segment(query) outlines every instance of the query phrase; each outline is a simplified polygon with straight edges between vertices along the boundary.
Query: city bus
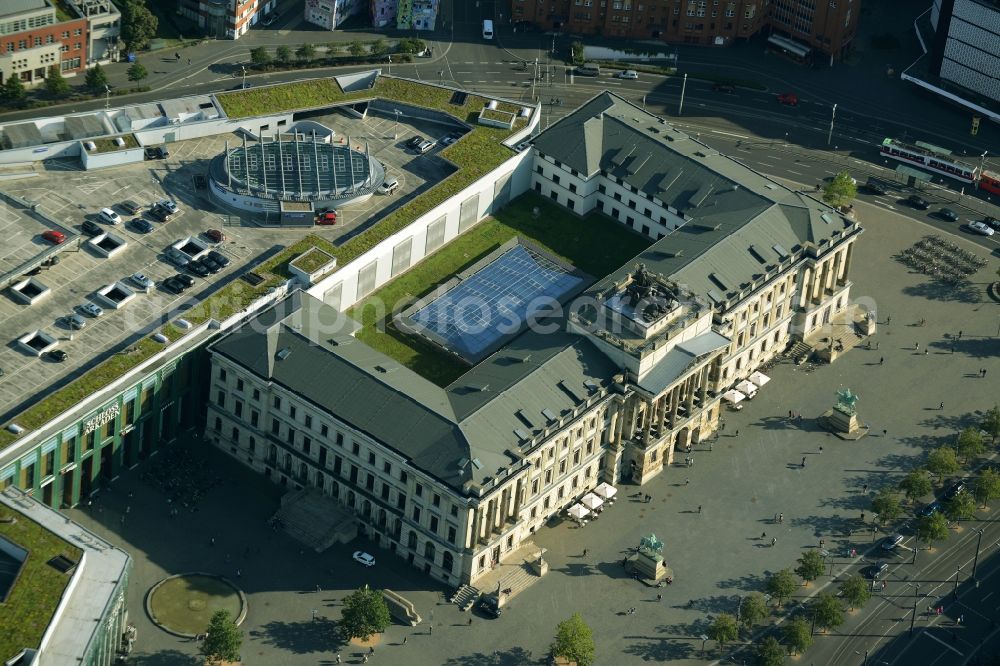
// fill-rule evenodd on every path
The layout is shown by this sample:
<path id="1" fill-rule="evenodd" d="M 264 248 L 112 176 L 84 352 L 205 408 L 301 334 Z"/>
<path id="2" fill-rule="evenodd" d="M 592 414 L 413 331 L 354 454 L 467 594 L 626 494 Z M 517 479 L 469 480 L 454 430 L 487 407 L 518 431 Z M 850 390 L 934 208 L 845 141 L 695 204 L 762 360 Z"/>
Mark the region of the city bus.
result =
<path id="1" fill-rule="evenodd" d="M 488 19 L 483 21 L 483 38 L 487 40 L 492 40 L 494 33 L 493 25 L 493 21 Z"/>

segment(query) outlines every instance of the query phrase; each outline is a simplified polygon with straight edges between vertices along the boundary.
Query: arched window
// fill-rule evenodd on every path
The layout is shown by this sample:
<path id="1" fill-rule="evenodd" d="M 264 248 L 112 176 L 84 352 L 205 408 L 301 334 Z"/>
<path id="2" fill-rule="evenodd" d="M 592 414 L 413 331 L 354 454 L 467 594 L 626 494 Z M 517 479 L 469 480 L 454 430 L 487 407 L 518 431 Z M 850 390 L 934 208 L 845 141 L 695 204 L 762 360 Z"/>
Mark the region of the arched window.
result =
<path id="1" fill-rule="evenodd" d="M 435 557 L 435 548 L 432 542 L 429 541 L 425 543 L 425 548 L 424 557 L 428 560 L 433 561 Z"/>
<path id="2" fill-rule="evenodd" d="M 442 559 L 442 568 L 447 572 L 451 573 L 453 568 L 453 554 L 449 551 L 444 551 Z"/>
<path id="3" fill-rule="evenodd" d="M 412 531 L 408 533 L 407 545 L 410 550 L 416 550 L 417 546 L 417 537 L 416 533 Z"/>

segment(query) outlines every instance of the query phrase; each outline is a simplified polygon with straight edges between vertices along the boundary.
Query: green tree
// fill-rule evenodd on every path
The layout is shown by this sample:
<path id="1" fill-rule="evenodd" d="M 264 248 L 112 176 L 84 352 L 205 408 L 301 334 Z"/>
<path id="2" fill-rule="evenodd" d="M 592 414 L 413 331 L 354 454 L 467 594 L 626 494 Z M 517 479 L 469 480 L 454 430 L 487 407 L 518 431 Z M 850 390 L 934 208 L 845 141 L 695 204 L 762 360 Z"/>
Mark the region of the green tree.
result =
<path id="1" fill-rule="evenodd" d="M 798 560 L 799 565 L 795 568 L 795 572 L 807 583 L 815 580 L 821 576 L 825 570 L 825 563 L 822 554 L 817 550 L 809 550 L 804 552 Z"/>
<path id="2" fill-rule="evenodd" d="M 292 61 L 292 52 L 289 46 L 285 45 L 279 45 L 276 50 L 276 59 L 279 64 L 286 65 Z"/>
<path id="3" fill-rule="evenodd" d="M 265 47 L 255 47 L 250 50 L 250 57 L 251 61 L 254 65 L 263 67 L 269 65 L 272 61 L 272 57 Z"/>
<path id="4" fill-rule="evenodd" d="M 49 95 L 54 98 L 61 98 L 67 96 L 70 91 L 70 85 L 63 76 L 58 65 L 52 65 L 48 68 L 45 80 L 45 88 Z"/>
<path id="5" fill-rule="evenodd" d="M 898 497 L 895 492 L 887 488 L 883 488 L 872 500 L 872 509 L 878 516 L 879 522 L 892 521 L 900 517 L 902 513 L 902 508 Z"/>
<path id="6" fill-rule="evenodd" d="M 766 618 L 768 614 L 768 610 L 764 596 L 758 592 L 754 592 L 744 598 L 742 603 L 739 608 L 739 621 L 749 630 L 757 623 Z"/>
<path id="7" fill-rule="evenodd" d="M 840 172 L 830 180 L 824 189 L 823 196 L 823 201 L 834 207 L 838 208 L 846 205 L 857 196 L 857 188 L 854 180 L 848 172 Z"/>
<path id="8" fill-rule="evenodd" d="M 938 483 L 942 482 L 944 477 L 953 474 L 959 470 L 960 466 L 954 449 L 947 446 L 941 446 L 929 454 L 926 463 L 927 470 L 938 477 Z"/>
<path id="9" fill-rule="evenodd" d="M 840 600 L 834 595 L 827 592 L 823 592 L 813 599 L 810 605 L 810 610 L 813 618 L 817 626 L 827 629 L 835 628 L 844 623 L 844 615 L 842 606 Z"/>
<path id="10" fill-rule="evenodd" d="M 853 575 L 842 581 L 839 587 L 842 596 L 852 610 L 857 607 L 862 606 L 871 598 L 870 583 L 859 575 Z"/>
<path id="11" fill-rule="evenodd" d="M 582 64 L 585 60 L 585 53 L 584 44 L 580 41 L 575 41 L 571 43 L 571 54 L 572 64 Z"/>
<path id="12" fill-rule="evenodd" d="M 146 47 L 151 39 L 155 36 L 158 26 L 158 18 L 152 14 L 146 5 L 145 0 L 124 0 L 126 1 L 117 3 L 121 11 L 121 19 L 120 36 L 125 43 L 127 51 L 135 51 Z"/>
<path id="13" fill-rule="evenodd" d="M 919 468 L 908 473 L 899 484 L 900 489 L 911 502 L 927 495 L 932 489 L 932 485 L 928 477 L 925 469 Z"/>
<path id="14" fill-rule="evenodd" d="M 962 430 L 959 434 L 956 441 L 956 452 L 967 462 L 972 458 L 980 455 L 984 453 L 986 449 L 985 444 L 978 428 L 969 427 Z"/>
<path id="15" fill-rule="evenodd" d="M 918 519 L 916 526 L 916 534 L 917 538 L 932 547 L 934 541 L 947 539 L 949 535 L 946 518 L 941 512 L 936 512 L 928 516 L 923 516 Z"/>
<path id="16" fill-rule="evenodd" d="M 240 651 L 243 637 L 241 632 L 229 611 L 223 609 L 215 612 L 211 617 L 206 636 L 199 648 L 201 654 L 211 661 L 237 661 L 241 660 Z"/>
<path id="17" fill-rule="evenodd" d="M 779 604 L 783 603 L 783 600 L 788 598 L 798 589 L 800 585 L 790 568 L 785 568 L 775 573 L 768 578 L 765 584 L 765 590 L 777 599 Z"/>
<path id="18" fill-rule="evenodd" d="M 385 55 L 388 51 L 388 47 L 384 39 L 376 39 L 370 43 L 369 47 L 369 51 L 372 55 L 377 56 Z"/>
<path id="19" fill-rule="evenodd" d="M 971 519 L 974 515 L 976 510 L 976 500 L 969 492 L 961 492 L 946 501 L 944 505 L 945 513 L 950 520 L 958 521 Z"/>
<path id="20" fill-rule="evenodd" d="M 129 81 L 139 81 L 146 78 L 148 75 L 146 68 L 138 62 L 134 62 L 127 70 L 127 76 Z"/>
<path id="21" fill-rule="evenodd" d="M 331 42 L 326 45 L 326 52 L 328 56 L 336 55 L 341 52 L 343 48 L 341 44 L 335 42 Z"/>
<path id="22" fill-rule="evenodd" d="M 982 424 L 982 429 L 988 433 L 991 437 L 991 442 L 995 444 L 1000 435 L 1000 406 L 996 406 L 987 411 L 986 415 Z M 1000 277 L 1000 269 L 998 269 L 998 277 Z"/>
<path id="23" fill-rule="evenodd" d="M 415 54 L 423 52 L 426 48 L 426 44 L 423 40 L 416 38 L 405 38 L 399 40 L 397 43 L 397 51 L 401 53 L 406 53 Z"/>
<path id="24" fill-rule="evenodd" d="M 13 74 L 3 83 L 2 90 L 2 97 L 4 101 L 10 104 L 17 104 L 24 100 L 27 94 L 24 85 L 19 76 Z"/>
<path id="25" fill-rule="evenodd" d="M 1000 474 L 996 471 L 990 468 L 986 468 L 980 474 L 975 483 L 975 496 L 980 503 L 986 508 L 990 500 L 1000 497 Z"/>
<path id="26" fill-rule="evenodd" d="M 348 46 L 348 51 L 352 56 L 359 57 L 365 53 L 365 47 L 361 42 L 357 41 L 351 41 Z"/>
<path id="27" fill-rule="evenodd" d="M 802 653 L 812 645 L 813 641 L 809 624 L 806 620 L 800 617 L 794 617 L 784 625 L 782 632 L 784 641 L 789 648 L 792 654 Z"/>
<path id="28" fill-rule="evenodd" d="M 721 613 L 717 615 L 709 626 L 706 633 L 711 639 L 716 641 L 720 648 L 724 648 L 726 643 L 736 640 L 739 636 L 739 630 L 736 617 L 728 613 Z"/>
<path id="29" fill-rule="evenodd" d="M 581 666 L 589 666 L 594 663 L 596 649 L 591 628 L 585 623 L 580 613 L 574 613 L 571 617 L 558 625 L 555 639 L 550 648 L 553 655 L 565 657 L 574 661 Z"/>
<path id="30" fill-rule="evenodd" d="M 85 77 L 85 85 L 94 92 L 104 92 L 108 83 L 107 75 L 99 63 L 87 70 Z"/>
<path id="31" fill-rule="evenodd" d="M 785 662 L 785 651 L 781 646 L 777 639 L 772 636 L 767 636 L 754 646 L 754 664 L 757 666 L 782 666 Z"/>
<path id="32" fill-rule="evenodd" d="M 295 55 L 298 60 L 303 62 L 312 60 L 316 54 L 316 47 L 310 43 L 305 43 L 296 48 Z"/>
<path id="33" fill-rule="evenodd" d="M 340 624 L 341 629 L 347 639 L 356 638 L 367 640 L 374 634 L 384 632 L 391 622 L 390 612 L 381 592 L 366 585 L 345 598 L 343 604 L 342 616 Z"/>

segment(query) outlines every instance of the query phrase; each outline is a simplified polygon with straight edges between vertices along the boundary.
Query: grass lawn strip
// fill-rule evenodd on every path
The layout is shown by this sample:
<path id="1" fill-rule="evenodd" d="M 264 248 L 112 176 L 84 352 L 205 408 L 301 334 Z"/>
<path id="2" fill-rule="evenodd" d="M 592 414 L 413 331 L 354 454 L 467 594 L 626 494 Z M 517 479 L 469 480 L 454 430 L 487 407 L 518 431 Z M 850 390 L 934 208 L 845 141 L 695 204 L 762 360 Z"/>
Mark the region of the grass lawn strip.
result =
<path id="1" fill-rule="evenodd" d="M 46 564 L 53 556 L 62 555 L 78 563 L 82 554 L 81 550 L 64 541 L 25 516 L 11 512 L 3 506 L 0 510 L 0 518 L 10 515 L 16 516 L 16 523 L 0 522 L 0 536 L 29 551 L 25 561 L 6 602 L 0 606 L 0 658 L 7 659 L 24 647 L 37 648 L 67 585 L 71 578 Z"/>
<path id="2" fill-rule="evenodd" d="M 357 338 L 440 386 L 445 386 L 468 370 L 468 366 L 420 338 L 404 335 L 378 317 L 381 313 L 399 311 L 407 304 L 428 294 L 439 284 L 471 265 L 515 236 L 519 235 L 536 243 L 548 251 L 593 276 L 602 277 L 628 261 L 651 243 L 650 239 L 634 233 L 601 214 L 595 213 L 581 219 L 541 197 L 531 193 L 522 196 L 492 217 L 484 220 L 378 290 L 347 312 L 363 326 Z M 537 217 L 532 213 L 536 206 L 540 212 Z"/>

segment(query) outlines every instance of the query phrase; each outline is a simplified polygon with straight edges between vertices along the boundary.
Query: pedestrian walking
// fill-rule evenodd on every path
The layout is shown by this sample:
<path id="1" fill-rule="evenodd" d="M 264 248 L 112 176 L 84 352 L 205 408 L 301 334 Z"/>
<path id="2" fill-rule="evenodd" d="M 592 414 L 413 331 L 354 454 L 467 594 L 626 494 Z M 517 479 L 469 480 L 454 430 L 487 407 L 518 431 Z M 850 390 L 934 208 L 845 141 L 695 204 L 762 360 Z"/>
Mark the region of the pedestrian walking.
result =
<path id="1" fill-rule="evenodd" d="M 657 602 L 660 602 L 662 600 L 662 596 L 661 594 L 657 594 Z"/>
<path id="2" fill-rule="evenodd" d="M 876 344 L 876 350 L 879 350 L 880 348 L 880 342 L 877 341 Z"/>
<path id="3" fill-rule="evenodd" d="M 408 637 L 405 637 L 405 635 L 402 641 L 402 643 L 404 646 L 407 642 Z"/>
<path id="4" fill-rule="evenodd" d="M 702 505 L 698 505 L 698 509 L 697 510 L 698 514 L 701 514 L 702 512 Z"/>
<path id="5" fill-rule="evenodd" d="M 983 369 L 982 370 L 982 377 L 985 378 L 987 373 L 987 369 L 985 368 Z"/>
<path id="6" fill-rule="evenodd" d="M 773 548 L 776 544 L 776 537 L 772 537 L 771 541 L 771 545 Z"/>
<path id="7" fill-rule="evenodd" d="M 783 523 L 783 513 L 779 513 L 778 516 L 778 522 L 779 524 Z"/>
<path id="8" fill-rule="evenodd" d="M 919 351 L 919 342 L 915 342 L 915 346 L 914 347 L 915 351 Z"/>
<path id="9" fill-rule="evenodd" d="M 688 460 L 687 466 L 689 467 L 693 466 L 693 457 L 689 457 Z"/>
<path id="10" fill-rule="evenodd" d="M 869 486 L 867 483 L 863 485 L 863 493 L 867 493 L 868 491 Z M 862 515 L 862 519 L 863 521 L 864 516 L 863 512 Z"/>
<path id="11" fill-rule="evenodd" d="M 340 654 L 338 653 L 336 656 L 336 662 L 337 664 L 341 664 L 342 663 L 342 659 Z"/>
<path id="12" fill-rule="evenodd" d="M 690 484 L 690 480 L 689 478 L 685 478 L 685 485 L 689 485 Z"/>
<path id="13" fill-rule="evenodd" d="M 823 451 L 823 447 L 821 446 L 819 446 L 818 450 L 821 455 Z"/>
<path id="14" fill-rule="evenodd" d="M 214 536 L 210 538 L 210 545 L 213 546 L 215 545 L 215 538 Z"/>
<path id="15" fill-rule="evenodd" d="M 824 548 L 825 544 L 825 539 L 821 538 L 819 541 L 819 546 L 822 550 Z"/>
<path id="16" fill-rule="evenodd" d="M 880 366 L 884 365 L 884 357 L 880 357 L 879 364 Z"/>
<path id="17" fill-rule="evenodd" d="M 965 623 L 964 622 L 964 614 L 961 614 L 958 619 L 958 623 L 961 624 Z"/>
<path id="18" fill-rule="evenodd" d="M 929 351 L 926 347 L 924 350 L 924 354 L 925 356 L 928 355 Z"/>
<path id="19" fill-rule="evenodd" d="M 588 549 L 586 547 L 583 551 L 582 556 L 585 557 L 586 557 L 588 553 Z"/>
<path id="20" fill-rule="evenodd" d="M 883 580 L 881 586 L 882 591 L 885 592 L 887 588 L 887 581 L 885 580 Z"/>
<path id="21" fill-rule="evenodd" d="M 958 333 L 958 339 L 961 340 L 963 335 L 963 331 L 961 329 Z"/>
<path id="22" fill-rule="evenodd" d="M 433 634 L 433 626 L 431 623 L 428 628 L 428 634 L 431 635 Z"/>
<path id="23" fill-rule="evenodd" d="M 738 428 L 735 433 L 735 436 L 738 437 L 740 432 Z"/>
<path id="24" fill-rule="evenodd" d="M 237 568 L 236 572 L 236 576 L 237 578 L 241 578 L 241 569 Z"/>
<path id="25" fill-rule="evenodd" d="M 887 429 L 883 429 L 883 437 L 886 437 L 887 435 Z"/>
<path id="26" fill-rule="evenodd" d="M 801 462 L 801 466 L 803 469 L 806 465 L 806 457 L 803 457 Z"/>
<path id="27" fill-rule="evenodd" d="M 766 532 L 762 532 L 761 539 L 762 540 L 766 538 Z"/>
<path id="28" fill-rule="evenodd" d="M 891 316 L 887 315 L 886 318 L 886 325 L 889 325 L 891 322 Z"/>
<path id="29" fill-rule="evenodd" d="M 369 654 L 374 656 L 375 650 L 374 646 L 370 646 L 369 650 Z"/>
<path id="30" fill-rule="evenodd" d="M 943 410 L 944 404 L 944 403 L 942 400 L 939 404 L 939 410 Z"/>
<path id="31" fill-rule="evenodd" d="M 369 659 L 368 655 L 366 654 L 364 654 L 362 659 L 362 663 L 367 663 Z"/>
<path id="32" fill-rule="evenodd" d="M 470 617 L 467 622 L 468 626 L 471 626 L 472 624 L 472 618 Z"/>

